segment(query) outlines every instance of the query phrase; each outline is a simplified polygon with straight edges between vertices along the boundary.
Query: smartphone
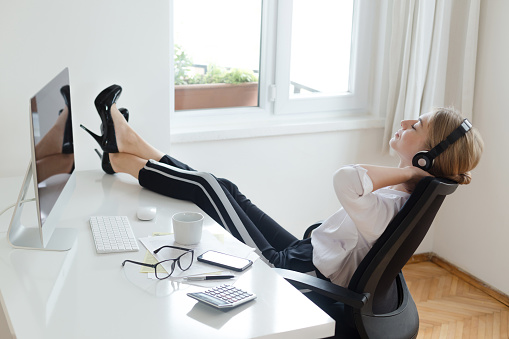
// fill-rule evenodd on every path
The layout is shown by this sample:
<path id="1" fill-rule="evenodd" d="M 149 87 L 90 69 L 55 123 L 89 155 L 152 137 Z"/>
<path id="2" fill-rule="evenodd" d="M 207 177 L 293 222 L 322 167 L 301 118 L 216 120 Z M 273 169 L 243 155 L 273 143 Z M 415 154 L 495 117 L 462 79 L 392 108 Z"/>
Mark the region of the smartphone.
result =
<path id="1" fill-rule="evenodd" d="M 198 261 L 221 267 L 229 269 L 240 272 L 250 267 L 253 263 L 251 260 L 227 254 L 215 251 L 210 250 L 200 255 L 197 259 Z"/>

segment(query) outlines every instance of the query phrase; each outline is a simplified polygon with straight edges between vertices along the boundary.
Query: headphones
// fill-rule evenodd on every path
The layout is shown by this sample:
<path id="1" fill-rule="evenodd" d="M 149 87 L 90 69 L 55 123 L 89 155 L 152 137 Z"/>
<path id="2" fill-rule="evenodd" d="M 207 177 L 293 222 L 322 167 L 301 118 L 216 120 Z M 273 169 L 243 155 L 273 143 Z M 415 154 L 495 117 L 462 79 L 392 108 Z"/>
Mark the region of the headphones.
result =
<path id="1" fill-rule="evenodd" d="M 423 151 L 419 152 L 413 157 L 412 161 L 412 165 L 422 169 L 428 171 L 432 168 L 433 164 L 435 158 L 442 153 L 451 145 L 468 132 L 472 127 L 472 125 L 468 119 L 464 119 L 460 126 L 453 131 L 446 139 L 442 141 L 432 149 L 429 151 Z"/>

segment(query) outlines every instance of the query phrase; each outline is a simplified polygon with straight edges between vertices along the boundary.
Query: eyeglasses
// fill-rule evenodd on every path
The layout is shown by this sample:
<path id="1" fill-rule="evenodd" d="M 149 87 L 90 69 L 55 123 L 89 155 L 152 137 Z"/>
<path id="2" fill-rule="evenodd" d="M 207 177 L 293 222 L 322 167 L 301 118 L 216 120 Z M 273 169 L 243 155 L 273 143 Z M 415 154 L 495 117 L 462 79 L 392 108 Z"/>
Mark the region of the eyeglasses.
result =
<path id="1" fill-rule="evenodd" d="M 163 246 L 155 250 L 154 253 L 158 253 L 165 248 L 169 248 L 187 251 L 176 258 L 161 261 L 155 264 L 151 264 L 133 261 L 131 260 L 125 260 L 122 264 L 123 267 L 127 261 L 128 262 L 148 267 L 152 267 L 155 271 L 156 278 L 162 280 L 168 278 L 173 272 L 177 263 L 179 267 L 182 271 L 186 271 L 191 267 L 194 257 L 194 250 L 180 247 L 172 246 L 166 245 L 168 246 Z M 162 264 L 166 263 L 171 261 L 170 271 L 164 268 Z"/>

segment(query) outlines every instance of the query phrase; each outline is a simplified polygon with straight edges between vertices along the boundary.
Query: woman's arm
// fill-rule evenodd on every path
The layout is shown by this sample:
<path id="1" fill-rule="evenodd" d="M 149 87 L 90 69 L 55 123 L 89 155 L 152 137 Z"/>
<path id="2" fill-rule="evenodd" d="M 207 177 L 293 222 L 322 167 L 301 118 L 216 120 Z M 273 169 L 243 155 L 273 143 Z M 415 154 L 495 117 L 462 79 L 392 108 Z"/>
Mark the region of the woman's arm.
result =
<path id="1" fill-rule="evenodd" d="M 334 188 L 339 201 L 365 239 L 372 240 L 376 240 L 383 232 L 388 223 L 397 211 L 393 210 L 394 206 L 385 202 L 378 195 L 370 193 L 381 188 L 390 186 L 394 189 L 405 192 L 410 193 L 421 178 L 430 174 L 415 167 L 398 168 L 367 165 L 354 165 L 340 168 L 334 175 Z"/>
<path id="2" fill-rule="evenodd" d="M 373 191 L 384 187 L 402 184 L 407 191 L 412 191 L 418 181 L 426 176 L 430 176 L 430 174 L 423 170 L 413 166 L 409 166 L 401 168 L 393 167 L 389 167 L 361 164 L 360 166 L 367 170 L 367 174 L 370 178 L 373 184 Z"/>

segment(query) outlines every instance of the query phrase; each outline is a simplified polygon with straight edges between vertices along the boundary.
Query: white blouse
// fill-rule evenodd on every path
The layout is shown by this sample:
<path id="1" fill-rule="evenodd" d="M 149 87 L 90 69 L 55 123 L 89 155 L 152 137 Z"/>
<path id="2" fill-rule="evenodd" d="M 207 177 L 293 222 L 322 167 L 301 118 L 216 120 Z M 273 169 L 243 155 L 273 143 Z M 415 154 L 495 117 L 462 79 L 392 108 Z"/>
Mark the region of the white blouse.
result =
<path id="1" fill-rule="evenodd" d="M 385 229 L 388 224 L 401 208 L 411 194 L 388 188 L 383 188 L 373 192 L 373 184 L 365 169 L 356 165 L 352 165 L 341 168 L 334 174 L 333 183 L 336 194 L 342 206 L 337 212 L 324 221 L 322 225 L 313 231 L 311 240 L 313 247 L 313 263 L 320 272 L 334 283 L 346 287 L 359 264 Z"/>

